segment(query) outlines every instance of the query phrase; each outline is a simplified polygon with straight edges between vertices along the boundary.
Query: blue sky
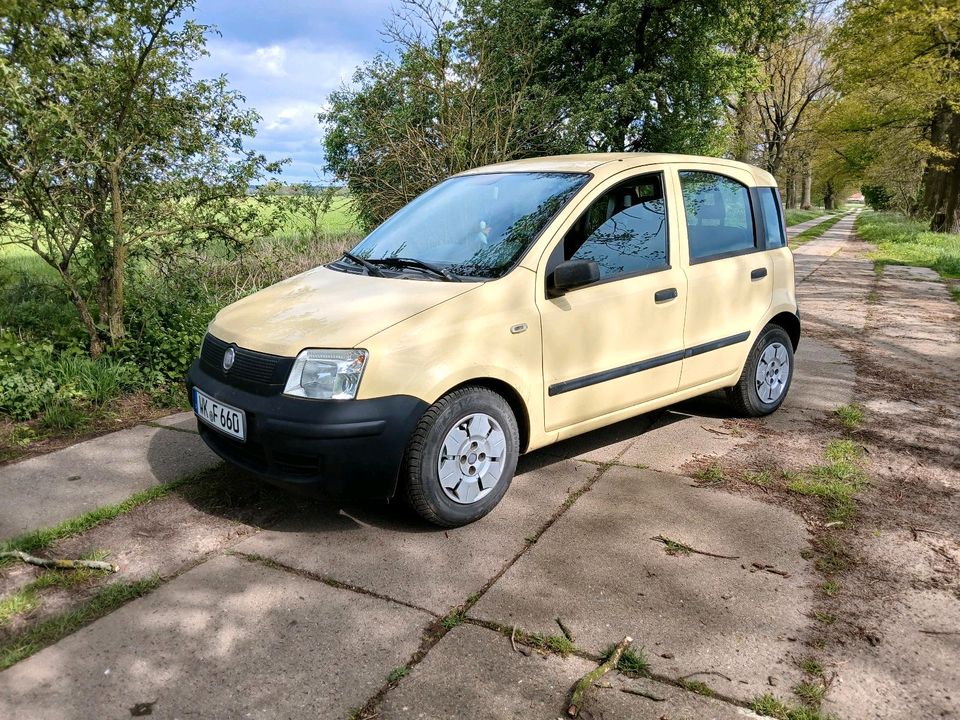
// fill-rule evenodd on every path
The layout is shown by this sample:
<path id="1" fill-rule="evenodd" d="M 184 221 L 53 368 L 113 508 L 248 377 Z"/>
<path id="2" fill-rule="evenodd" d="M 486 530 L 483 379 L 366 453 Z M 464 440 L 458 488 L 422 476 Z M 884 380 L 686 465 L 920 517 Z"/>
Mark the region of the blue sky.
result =
<path id="1" fill-rule="evenodd" d="M 323 164 L 322 131 L 315 116 L 322 109 L 330 92 L 349 79 L 357 65 L 387 49 L 379 32 L 390 11 L 391 0 L 272 0 L 198 0 L 193 17 L 199 22 L 217 26 L 221 36 L 212 35 L 207 43 L 210 56 L 197 63 L 197 75 L 205 78 L 225 73 L 232 84 L 263 117 L 258 134 L 251 146 L 271 159 L 292 158 L 281 177 L 287 182 L 314 181 Z"/>

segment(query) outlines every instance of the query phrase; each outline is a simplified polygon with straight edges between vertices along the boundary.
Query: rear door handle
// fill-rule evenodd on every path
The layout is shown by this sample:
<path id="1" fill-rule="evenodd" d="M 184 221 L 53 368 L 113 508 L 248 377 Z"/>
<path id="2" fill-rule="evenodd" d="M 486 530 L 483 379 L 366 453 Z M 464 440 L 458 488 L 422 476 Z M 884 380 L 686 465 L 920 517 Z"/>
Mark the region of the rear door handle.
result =
<path id="1" fill-rule="evenodd" d="M 676 288 L 669 288 L 655 292 L 655 302 L 658 303 L 669 301 L 678 297 L 678 293 Z"/>
<path id="2" fill-rule="evenodd" d="M 768 273 L 767 269 L 765 267 L 761 268 L 758 268 L 751 271 L 751 280 L 757 280 L 766 277 Z"/>

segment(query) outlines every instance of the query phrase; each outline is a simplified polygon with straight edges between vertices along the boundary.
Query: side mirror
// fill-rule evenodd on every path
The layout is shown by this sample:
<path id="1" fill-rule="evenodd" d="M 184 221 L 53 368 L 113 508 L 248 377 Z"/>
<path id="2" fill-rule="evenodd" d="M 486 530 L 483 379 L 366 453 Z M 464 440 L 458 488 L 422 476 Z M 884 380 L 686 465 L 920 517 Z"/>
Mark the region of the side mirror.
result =
<path id="1" fill-rule="evenodd" d="M 549 284 L 550 296 L 555 297 L 561 295 L 566 291 L 594 283 L 599 280 L 600 274 L 597 262 L 590 260 L 571 260 L 559 264 L 552 273 Z"/>

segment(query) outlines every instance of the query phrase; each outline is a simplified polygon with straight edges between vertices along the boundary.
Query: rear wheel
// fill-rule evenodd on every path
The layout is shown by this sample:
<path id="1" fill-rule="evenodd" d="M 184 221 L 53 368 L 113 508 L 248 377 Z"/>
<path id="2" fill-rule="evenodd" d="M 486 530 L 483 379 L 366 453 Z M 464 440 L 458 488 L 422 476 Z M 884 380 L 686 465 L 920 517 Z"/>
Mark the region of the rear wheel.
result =
<path id="1" fill-rule="evenodd" d="M 426 520 L 444 527 L 455 527 L 475 521 L 490 512 L 506 493 L 515 472 L 519 451 L 519 435 L 517 423 L 510 406 L 503 397 L 487 388 L 472 386 L 455 390 L 442 398 L 425 412 L 407 447 L 403 468 L 407 499 L 415 511 Z"/>
<path id="2" fill-rule="evenodd" d="M 791 383 L 794 363 L 793 346 L 789 336 L 781 326 L 771 324 L 764 327 L 751 350 L 737 385 L 728 390 L 728 397 L 735 410 L 744 416 L 755 417 L 769 414 L 778 409 L 785 399 Z"/>

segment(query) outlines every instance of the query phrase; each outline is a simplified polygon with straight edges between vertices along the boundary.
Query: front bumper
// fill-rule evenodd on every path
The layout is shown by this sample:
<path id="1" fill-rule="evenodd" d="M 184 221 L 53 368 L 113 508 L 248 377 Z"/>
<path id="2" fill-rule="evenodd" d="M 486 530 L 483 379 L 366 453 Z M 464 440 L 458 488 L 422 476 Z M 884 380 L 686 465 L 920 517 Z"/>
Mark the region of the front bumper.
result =
<path id="1" fill-rule="evenodd" d="M 247 439 L 243 443 L 219 432 L 198 419 L 199 432 L 206 444 L 222 458 L 272 482 L 346 498 L 388 498 L 395 495 L 399 471 L 406 445 L 428 404 L 418 398 L 402 395 L 363 400 L 313 400 L 283 396 L 278 388 L 266 394 L 246 390 L 214 377 L 197 360 L 189 371 L 186 384 L 192 405 L 194 386 L 216 399 L 246 411 Z"/>

